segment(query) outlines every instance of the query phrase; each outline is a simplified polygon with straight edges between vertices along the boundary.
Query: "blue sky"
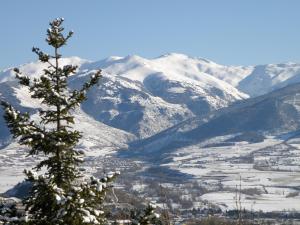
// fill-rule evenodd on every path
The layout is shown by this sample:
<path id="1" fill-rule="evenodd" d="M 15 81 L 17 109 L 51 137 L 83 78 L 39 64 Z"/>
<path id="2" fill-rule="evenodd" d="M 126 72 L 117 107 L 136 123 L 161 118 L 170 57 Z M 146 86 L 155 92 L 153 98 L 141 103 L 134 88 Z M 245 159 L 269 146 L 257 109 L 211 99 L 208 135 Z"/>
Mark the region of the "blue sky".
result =
<path id="1" fill-rule="evenodd" d="M 1 0 L 0 5 L 1 10 L 0 17 L 0 69 L 35 60 L 35 56 L 31 51 L 32 45 L 49 51 L 44 39 L 49 20 L 58 17 L 64 17 L 66 30 L 73 29 L 75 33 L 73 38 L 63 50 L 64 56 L 78 56 L 92 60 L 98 60 L 113 55 L 123 56 L 136 54 L 145 57 L 152 58 L 170 52 L 177 52 L 199 57 L 207 58 L 222 64 L 241 65 L 247 65 L 295 61 L 300 62 L 300 0 L 294 0 L 84 0 L 53 0 L 49 1 L 33 0 Z"/>

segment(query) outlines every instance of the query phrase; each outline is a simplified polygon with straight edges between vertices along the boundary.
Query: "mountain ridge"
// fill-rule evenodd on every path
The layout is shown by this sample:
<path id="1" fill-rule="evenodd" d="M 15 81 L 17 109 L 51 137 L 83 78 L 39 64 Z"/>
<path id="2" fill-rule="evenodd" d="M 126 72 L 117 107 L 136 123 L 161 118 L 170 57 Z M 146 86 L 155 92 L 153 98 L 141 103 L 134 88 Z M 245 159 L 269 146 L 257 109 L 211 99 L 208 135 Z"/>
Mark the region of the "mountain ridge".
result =
<path id="1" fill-rule="evenodd" d="M 70 88 L 78 88 L 94 70 L 101 68 L 103 72 L 102 83 L 88 94 L 88 101 L 82 105 L 83 112 L 100 122 L 112 127 L 128 132 L 141 139 L 150 137 L 182 122 L 195 117 L 204 117 L 220 109 L 224 108 L 253 96 L 258 96 L 300 81 L 300 64 L 294 63 L 287 63 L 252 66 L 224 66 L 208 60 L 177 53 L 170 53 L 152 59 L 148 59 L 135 55 L 123 57 L 113 56 L 94 62 L 77 57 L 61 58 L 60 62 L 62 66 L 68 64 L 78 65 L 78 72 L 69 78 Z M 14 74 L 11 68 L 0 72 L 0 83 L 10 88 L 10 94 L 0 92 L 0 96 L 15 96 L 22 105 L 22 96 L 17 94 L 19 87 L 14 78 Z M 19 66 L 20 70 L 32 77 L 38 77 L 46 66 L 40 62 L 33 62 Z M 260 84 L 257 80 L 267 80 Z M 260 92 L 256 90 L 260 88 Z"/>
<path id="2" fill-rule="evenodd" d="M 237 100 L 249 97 L 231 85 L 207 73 L 200 71 L 204 66 L 206 70 L 208 65 L 216 66 L 217 64 L 207 60 L 191 58 L 181 54 L 169 54 L 153 59 L 147 59 L 137 56 L 118 57 L 116 56 L 93 62 L 75 57 L 59 59 L 62 66 L 68 64 L 78 65 L 78 72 L 69 79 L 71 88 L 78 88 L 94 70 L 101 68 L 103 73 L 102 83 L 97 87 L 92 89 L 87 102 L 83 103 L 83 110 L 97 120 L 115 128 L 123 130 L 141 138 L 147 137 L 152 135 L 176 124 L 181 121 L 195 116 L 209 113 L 217 109 L 227 106 Z M 32 77 L 38 77 L 47 66 L 39 62 L 21 65 L 19 68 L 21 72 Z M 0 72 L 0 83 L 6 83 L 10 81 L 14 81 L 14 74 L 11 69 Z M 19 89 L 18 85 L 13 83 L 14 88 Z M 201 63 L 206 65 L 201 67 Z M 216 69 L 220 72 L 220 67 Z"/>

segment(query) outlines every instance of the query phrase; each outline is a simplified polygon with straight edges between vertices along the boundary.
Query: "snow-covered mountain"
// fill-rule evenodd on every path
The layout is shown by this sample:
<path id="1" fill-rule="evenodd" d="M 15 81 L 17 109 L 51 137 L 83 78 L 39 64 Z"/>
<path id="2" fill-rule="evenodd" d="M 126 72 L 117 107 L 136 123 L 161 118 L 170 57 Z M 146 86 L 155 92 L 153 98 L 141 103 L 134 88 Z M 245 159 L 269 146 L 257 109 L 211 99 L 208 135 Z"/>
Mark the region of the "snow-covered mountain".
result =
<path id="1" fill-rule="evenodd" d="M 131 56 L 123 58 L 115 57 L 89 65 L 92 68 L 103 68 L 104 72 L 104 77 L 99 88 L 93 90 L 89 96 L 93 101 L 88 101 L 83 105 L 83 109 L 97 119 L 107 124 L 133 133 L 140 137 L 147 137 L 194 116 L 204 115 L 218 109 L 226 106 L 235 101 L 248 97 L 229 84 L 207 73 L 203 72 L 199 69 L 200 65 L 209 63 L 206 61 L 193 59 L 183 55 L 173 54 L 150 60 L 135 56 Z M 210 66 L 215 68 L 215 63 Z"/>
<path id="2" fill-rule="evenodd" d="M 71 64 L 79 66 L 78 73 L 70 78 L 70 86 L 77 89 L 93 71 L 100 68 L 103 70 L 103 77 L 99 86 L 93 88 L 88 94 L 88 99 L 82 106 L 82 112 L 94 119 L 111 127 L 119 129 L 141 138 L 147 138 L 193 117 L 202 118 L 217 110 L 228 106 L 237 101 L 246 99 L 250 96 L 257 96 L 296 82 L 300 79 L 300 64 L 293 63 L 277 64 L 250 67 L 236 66 L 224 66 L 205 59 L 191 57 L 181 54 L 172 53 L 152 59 L 148 59 L 137 56 L 118 57 L 116 56 L 93 62 L 76 57 L 64 58 L 60 60 L 62 65 Z M 0 93 L 1 97 L 13 103 L 18 107 L 24 108 L 24 102 L 23 94 L 18 94 L 20 87 L 16 82 L 11 68 L 0 72 L 0 82 L 1 86 Z M 47 66 L 39 62 L 34 62 L 19 66 L 23 73 L 33 77 L 38 77 Z M 2 141 L 9 135 L 8 131 L 1 116 L 0 123 L 1 133 L 0 137 Z M 30 102 L 28 107 L 33 109 L 39 107 Z"/>
<path id="3" fill-rule="evenodd" d="M 265 135 L 274 135 L 285 134 L 291 132 L 297 132 L 300 128 L 300 82 L 255 98 L 250 98 L 232 105 L 228 107 L 215 112 L 206 117 L 197 117 L 187 120 L 159 133 L 141 141 L 133 142 L 131 147 L 136 151 L 129 151 L 129 154 L 135 154 L 142 157 L 157 160 L 158 157 L 163 160 L 164 156 L 178 149 L 204 142 L 217 137 L 228 137 L 226 141 L 223 140 L 221 144 L 226 146 L 229 143 L 245 141 L 250 142 L 259 142 L 263 141 Z"/>
<path id="4" fill-rule="evenodd" d="M 99 86 L 92 89 L 88 95 L 88 99 L 82 106 L 83 111 L 97 120 L 115 128 L 123 130 L 141 138 L 148 137 L 187 119 L 196 116 L 203 116 L 215 110 L 229 105 L 237 100 L 247 99 L 247 95 L 239 91 L 229 83 L 235 83 L 249 72 L 249 68 L 239 67 L 232 67 L 222 66 L 207 60 L 192 58 L 179 54 L 169 54 L 153 59 L 145 59 L 137 56 L 117 57 L 112 57 L 96 62 L 91 62 L 75 57 L 63 59 L 61 61 L 62 65 L 69 64 L 78 65 L 79 69 L 78 73 L 70 78 L 70 84 L 73 89 L 79 87 L 93 70 L 101 68 L 103 71 L 103 77 Z M 46 66 L 38 62 L 36 63 L 31 63 L 20 66 L 20 70 L 26 74 L 32 76 L 38 76 Z M 0 80 L 1 84 L 6 84 L 11 81 L 16 91 L 19 87 L 14 83 L 14 75 L 11 68 L 0 73 Z M 220 79 L 222 76 L 228 83 Z"/>
<path id="5" fill-rule="evenodd" d="M 242 80 L 236 86 L 238 89 L 252 96 L 258 96 L 269 92 L 286 86 L 295 83 L 300 82 L 300 63 L 283 63 L 281 64 L 272 64 L 255 66 L 251 74 L 246 77 Z"/>

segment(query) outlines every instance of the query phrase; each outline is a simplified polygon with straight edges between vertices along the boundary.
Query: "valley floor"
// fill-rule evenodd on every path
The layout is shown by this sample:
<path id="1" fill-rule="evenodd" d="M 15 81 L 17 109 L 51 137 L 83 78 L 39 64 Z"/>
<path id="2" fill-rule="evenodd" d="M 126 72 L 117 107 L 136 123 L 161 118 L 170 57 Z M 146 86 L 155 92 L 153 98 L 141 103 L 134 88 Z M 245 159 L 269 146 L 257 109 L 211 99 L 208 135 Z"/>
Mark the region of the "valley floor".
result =
<path id="1" fill-rule="evenodd" d="M 223 144 L 231 137 L 223 136 L 169 153 L 164 156 L 163 163 L 155 163 L 145 162 L 135 158 L 119 158 L 111 151 L 102 151 L 100 156 L 94 149 L 87 153 L 87 160 L 85 166 L 87 172 L 98 176 L 110 170 L 120 169 L 122 173 L 115 188 L 127 190 L 136 195 L 157 201 L 158 205 L 169 210 L 173 213 L 183 213 L 188 216 L 190 212 L 200 210 L 200 214 L 206 210 L 213 209 L 216 213 L 220 208 L 223 212 L 236 209 L 238 203 L 242 209 L 255 212 L 261 211 L 266 212 L 280 211 L 287 213 L 300 212 L 300 206 L 300 148 L 300 139 L 294 138 L 288 140 L 284 137 L 269 136 L 262 142 L 257 143 L 239 142 Z M 1 150 L 0 159 L 0 192 L 4 192 L 12 187 L 24 178 L 22 171 L 33 166 L 36 159 L 26 157 L 25 150 L 20 148 L 17 144 L 12 143 Z"/>
<path id="2" fill-rule="evenodd" d="M 231 146 L 219 146 L 221 139 L 210 140 L 215 143 L 208 143 L 196 145 L 178 150 L 170 156 L 173 161 L 164 165 L 183 173 L 193 175 L 195 180 L 205 185 L 210 192 L 202 195 L 199 199 L 204 200 L 218 205 L 224 210 L 229 210 L 236 209 L 236 198 L 240 198 L 242 207 L 250 211 L 262 211 L 266 212 L 275 211 L 300 211 L 299 197 L 300 183 L 300 158 L 299 139 L 293 139 L 284 142 L 282 138 L 270 137 L 259 143 L 238 142 Z"/>

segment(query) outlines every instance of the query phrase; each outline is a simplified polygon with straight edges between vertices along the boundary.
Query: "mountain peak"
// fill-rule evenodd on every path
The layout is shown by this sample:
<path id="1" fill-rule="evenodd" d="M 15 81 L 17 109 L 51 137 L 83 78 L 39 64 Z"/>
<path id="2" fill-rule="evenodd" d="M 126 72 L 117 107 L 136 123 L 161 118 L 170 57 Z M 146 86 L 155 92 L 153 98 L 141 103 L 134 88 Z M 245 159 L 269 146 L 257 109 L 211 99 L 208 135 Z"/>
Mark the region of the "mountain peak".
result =
<path id="1" fill-rule="evenodd" d="M 196 60 L 200 62 L 209 63 L 217 64 L 212 61 L 204 58 L 199 57 L 195 57 L 191 56 L 181 53 L 171 52 L 172 53 L 167 53 L 160 56 L 154 59 L 161 59 L 165 58 L 170 59 L 187 60 Z"/>
<path id="2" fill-rule="evenodd" d="M 191 58 L 187 55 L 182 53 L 170 52 L 171 53 L 167 53 L 162 55 L 156 58 L 164 58 L 168 57 L 181 58 Z"/>

